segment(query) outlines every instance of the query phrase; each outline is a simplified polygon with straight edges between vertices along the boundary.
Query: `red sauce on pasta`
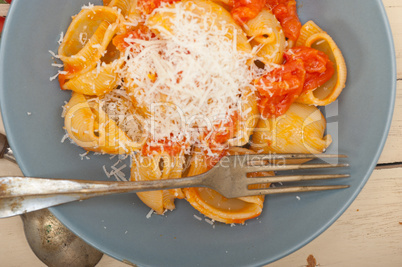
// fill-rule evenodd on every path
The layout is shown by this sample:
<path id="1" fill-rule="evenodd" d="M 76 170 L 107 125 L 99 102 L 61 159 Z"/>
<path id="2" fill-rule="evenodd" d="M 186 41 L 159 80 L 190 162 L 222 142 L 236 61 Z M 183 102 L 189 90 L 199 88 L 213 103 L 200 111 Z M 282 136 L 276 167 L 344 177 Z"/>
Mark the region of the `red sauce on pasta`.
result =
<path id="1" fill-rule="evenodd" d="M 306 76 L 304 84 L 303 91 L 312 90 L 322 85 L 330 79 L 333 75 L 335 71 L 334 68 L 333 63 L 326 54 L 318 50 L 312 48 L 306 47 L 297 47 L 290 49 L 284 53 L 285 60 L 289 61 L 297 59 L 301 59 L 304 63 L 304 66 L 306 70 Z"/>
<path id="2" fill-rule="evenodd" d="M 298 98 L 301 93 L 309 90 L 313 90 L 327 82 L 333 75 L 335 71 L 332 62 L 326 54 L 318 50 L 308 47 L 296 47 L 285 51 L 284 55 L 285 63 L 281 66 L 269 72 L 255 81 L 254 83 L 258 91 L 260 98 L 258 105 L 261 114 L 264 118 L 275 116 L 279 116 L 285 113 L 292 103 Z"/>
<path id="3" fill-rule="evenodd" d="M 266 3 L 280 23 L 283 29 L 285 37 L 292 41 L 296 42 L 300 34 L 301 24 L 297 14 L 296 0 L 266 0 Z"/>
<path id="4" fill-rule="evenodd" d="M 124 34 L 118 35 L 115 36 L 112 41 L 113 44 L 119 51 L 124 52 L 126 48 L 133 44 L 125 41 L 126 38 L 137 39 L 148 40 L 156 36 L 151 32 L 150 32 L 149 28 L 146 27 L 142 25 L 136 29 L 132 31 L 130 31 Z"/>
<path id="5" fill-rule="evenodd" d="M 64 71 L 67 72 L 63 74 L 59 74 L 58 78 L 60 86 L 63 90 L 64 85 L 67 81 L 69 79 L 65 78 L 75 73 L 79 72 L 82 68 L 73 67 L 73 66 L 66 64 L 65 63 Z"/>
<path id="6" fill-rule="evenodd" d="M 306 73 L 303 62 L 302 60 L 299 59 L 286 62 L 281 66 L 266 74 L 258 79 L 254 82 L 260 96 L 258 107 L 261 115 L 265 118 L 272 116 L 279 116 L 285 113 L 290 106 L 299 96 L 303 89 Z"/>
<path id="7" fill-rule="evenodd" d="M 214 156 L 208 156 L 205 151 L 202 153 L 205 153 L 206 159 L 206 165 L 208 170 L 215 166 L 222 158 L 223 157 L 228 155 L 228 150 L 227 148 L 219 150 L 213 149 L 212 150 Z"/>
<path id="8" fill-rule="evenodd" d="M 235 131 L 237 127 L 238 115 L 236 111 L 232 116 L 228 117 L 227 121 L 218 123 L 217 125 L 214 125 L 214 130 L 211 136 L 210 140 L 214 143 L 218 144 L 223 144 L 227 142 L 227 141 L 235 136 Z"/>
<path id="9" fill-rule="evenodd" d="M 166 138 L 162 140 L 158 140 L 155 144 L 145 143 L 143 147 L 142 148 L 142 155 L 145 156 L 151 155 L 155 153 L 159 154 L 163 153 L 167 153 L 172 156 L 178 155 L 178 154 L 184 150 L 183 147 L 185 146 L 185 142 L 174 142 Z"/>
<path id="10" fill-rule="evenodd" d="M 139 0 L 137 4 L 146 14 L 151 14 L 154 9 L 158 8 L 161 4 L 162 3 L 172 3 L 180 1 L 181 0 Z"/>
<path id="11" fill-rule="evenodd" d="M 261 10 L 262 10 L 266 3 L 266 0 L 230 0 L 229 5 L 232 7 L 231 14 L 233 18 L 237 23 L 241 25 L 245 23 L 251 19 L 255 18 Z"/>
<path id="12" fill-rule="evenodd" d="M 237 23 L 241 25 L 256 17 L 258 14 L 265 6 L 272 10 L 272 14 L 273 13 L 280 23 L 283 29 L 285 37 L 292 41 L 296 42 L 299 36 L 301 27 L 302 26 L 298 17 L 297 13 L 296 0 L 230 0 L 228 4 L 232 7 L 231 12 L 232 16 Z"/>

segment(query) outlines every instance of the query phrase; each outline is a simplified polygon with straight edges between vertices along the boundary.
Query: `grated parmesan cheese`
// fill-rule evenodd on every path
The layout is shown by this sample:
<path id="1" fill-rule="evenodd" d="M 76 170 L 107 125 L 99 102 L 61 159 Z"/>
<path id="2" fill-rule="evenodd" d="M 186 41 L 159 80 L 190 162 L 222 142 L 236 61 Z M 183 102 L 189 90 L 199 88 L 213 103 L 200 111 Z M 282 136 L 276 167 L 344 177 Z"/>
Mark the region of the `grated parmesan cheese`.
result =
<path id="1" fill-rule="evenodd" d="M 194 214 L 193 216 L 195 216 L 193 217 L 200 221 L 202 221 L 202 218 L 201 217 Z"/>
<path id="2" fill-rule="evenodd" d="M 248 66 L 247 61 L 252 57 L 252 53 L 247 53 L 238 50 L 236 38 L 231 40 L 227 36 L 231 26 L 223 27 L 210 22 L 211 17 L 184 10 L 185 3 L 176 3 L 173 8 L 163 5 L 154 11 L 174 13 L 170 18 L 172 34 L 158 26 L 151 27 L 152 30 L 161 32 L 162 39 L 150 36 L 145 40 L 126 36 L 125 41 L 128 45 L 124 55 L 125 63 L 119 71 L 120 88 L 134 88 L 131 96 L 146 109 L 151 113 L 150 118 L 142 122 L 144 129 L 151 137 L 150 145 L 157 145 L 158 140 L 168 139 L 173 142 L 179 142 L 185 140 L 191 144 L 199 143 L 199 137 L 202 132 L 211 131 L 213 126 L 226 121 L 240 108 L 239 102 L 242 92 L 249 89 L 254 76 L 255 69 Z"/>
<path id="3" fill-rule="evenodd" d="M 50 65 L 54 67 L 61 68 L 65 66 L 63 64 L 53 63 Z"/>
<path id="4" fill-rule="evenodd" d="M 49 50 L 48 51 L 52 56 L 54 58 L 61 58 L 53 52 L 54 51 Z"/>
<path id="5" fill-rule="evenodd" d="M 151 217 L 154 211 L 152 208 L 147 214 L 146 217 L 148 219 Z"/>

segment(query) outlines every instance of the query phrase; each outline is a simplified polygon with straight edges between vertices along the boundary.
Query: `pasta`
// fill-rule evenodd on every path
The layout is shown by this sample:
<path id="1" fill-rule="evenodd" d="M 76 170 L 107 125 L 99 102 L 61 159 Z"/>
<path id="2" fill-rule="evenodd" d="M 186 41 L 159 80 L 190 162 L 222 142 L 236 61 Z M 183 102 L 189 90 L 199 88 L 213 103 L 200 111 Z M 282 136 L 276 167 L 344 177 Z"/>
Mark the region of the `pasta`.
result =
<path id="1" fill-rule="evenodd" d="M 266 153 L 305 153 L 318 154 L 325 150 L 330 144 L 332 140 L 330 135 L 323 136 L 326 126 L 326 120 L 320 111 L 314 106 L 310 106 L 303 104 L 293 103 L 284 115 L 277 117 L 259 120 L 252 138 L 252 143 L 251 147 L 254 151 Z"/>
<path id="2" fill-rule="evenodd" d="M 270 63 L 281 64 L 283 60 L 283 53 L 286 47 L 285 41 L 286 42 L 284 34 L 279 22 L 273 14 L 267 9 L 263 9 L 256 17 L 252 19 L 247 22 L 245 28 L 245 32 L 248 36 L 252 36 L 253 38 L 252 42 L 255 47 L 261 46 L 258 51 L 257 56 L 261 57 L 263 63 L 268 64 Z"/>
<path id="3" fill-rule="evenodd" d="M 234 223 L 244 223 L 245 220 L 256 217 L 261 214 L 263 206 L 264 195 L 237 198 L 229 199 L 222 196 L 214 190 L 207 188 L 185 188 L 183 190 L 187 199 L 192 206 L 202 213 L 207 214 L 211 219 L 229 224 Z M 199 150 L 197 150 L 192 159 L 188 175 L 191 176 L 205 172 L 212 167 L 214 159 L 209 158 Z M 236 155 L 253 154 L 253 151 L 242 148 L 235 147 L 229 149 L 226 153 L 230 155 Z M 273 172 L 257 173 L 256 176 L 274 176 Z M 256 188 L 270 187 L 268 183 L 264 185 L 252 185 Z"/>
<path id="4" fill-rule="evenodd" d="M 175 178 L 180 178 L 182 173 L 184 163 L 184 159 L 182 155 L 172 156 L 166 154 L 162 154 L 150 156 L 141 156 L 137 154 L 133 157 L 133 161 L 131 169 L 131 179 L 135 181 L 152 180 Z M 172 210 L 175 208 L 174 201 L 175 198 L 184 198 L 183 192 L 179 189 L 173 189 L 175 190 L 152 191 L 137 193 L 138 197 L 147 205 L 153 209 L 157 214 L 163 214 L 167 208 L 167 210 Z M 159 168 L 160 163 L 163 163 L 163 169 Z"/>
<path id="5" fill-rule="evenodd" d="M 327 121 L 316 106 L 328 105 L 336 100 L 345 86 L 346 76 L 346 65 L 341 52 L 332 38 L 311 20 L 302 26 L 297 16 L 295 0 L 254 0 L 248 1 L 199 0 L 103 0 L 103 6 L 86 5 L 71 21 L 57 54 L 65 68 L 59 72 L 60 89 L 73 91 L 63 113 L 65 130 L 74 143 L 86 150 L 102 153 L 130 155 L 131 161 L 130 180 L 135 181 L 169 179 L 196 175 L 207 171 L 226 155 L 265 153 L 322 153 L 331 143 L 331 135 L 324 136 Z M 228 199 L 213 190 L 205 188 L 185 188 L 136 193 L 143 203 L 160 215 L 175 208 L 175 199 L 185 199 L 196 209 L 212 220 L 229 224 L 243 223 L 262 214 L 265 196 L 256 196 Z M 273 176 L 273 172 L 251 174 L 251 176 Z M 270 184 L 252 185 L 267 188 Z"/>
<path id="6" fill-rule="evenodd" d="M 336 100 L 345 86 L 347 73 L 346 64 L 341 52 L 332 38 L 315 24 L 314 22 L 310 21 L 302 27 L 300 36 L 297 42 L 300 46 L 312 47 L 323 52 L 330 57 L 331 61 L 336 63 L 335 73 L 330 79 L 313 91 L 310 90 L 303 92 L 297 100 L 297 102 L 316 105 L 328 105 Z"/>

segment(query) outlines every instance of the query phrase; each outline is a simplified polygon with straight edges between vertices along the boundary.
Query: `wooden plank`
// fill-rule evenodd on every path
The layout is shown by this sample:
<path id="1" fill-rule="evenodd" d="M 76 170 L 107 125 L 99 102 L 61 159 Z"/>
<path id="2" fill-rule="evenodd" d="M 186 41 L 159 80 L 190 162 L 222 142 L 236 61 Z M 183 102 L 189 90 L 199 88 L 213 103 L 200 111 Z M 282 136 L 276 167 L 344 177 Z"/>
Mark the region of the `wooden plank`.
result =
<path id="1" fill-rule="evenodd" d="M 8 12 L 9 8 L 9 4 L 0 4 L 0 16 L 6 16 Z"/>
<path id="2" fill-rule="evenodd" d="M 383 0 L 384 5 L 387 13 L 393 35 L 394 41 L 395 49 L 397 64 L 397 75 L 398 79 L 402 79 L 402 1 L 398 0 Z"/>
<path id="3" fill-rule="evenodd" d="M 318 266 L 337 266 L 348 267 L 363 266 L 367 267 L 372 266 L 401 266 L 402 262 L 402 168 L 383 170 L 376 170 L 371 177 L 359 196 L 343 215 L 330 228 L 317 238 L 307 245 L 298 251 L 268 266 L 270 267 L 295 266 L 307 266 L 307 256 L 313 255 Z"/>
<path id="4" fill-rule="evenodd" d="M 392 124 L 390 130 L 387 141 L 382 154 L 379 160 L 379 163 L 389 163 L 402 162 L 402 144 L 401 140 L 402 132 L 402 1 L 398 0 L 384 0 L 383 2 L 389 19 L 393 35 L 397 65 L 397 91 L 395 103 L 395 107 Z"/>
<path id="5" fill-rule="evenodd" d="M 401 139 L 402 135 L 402 80 L 397 80 L 397 92 L 396 96 L 394 113 L 392 123 L 384 149 L 379 160 L 379 163 L 389 163 L 402 162 L 402 143 Z M 402 46 L 402 43 L 399 45 Z M 402 15 L 402 9 L 401 12 Z"/>

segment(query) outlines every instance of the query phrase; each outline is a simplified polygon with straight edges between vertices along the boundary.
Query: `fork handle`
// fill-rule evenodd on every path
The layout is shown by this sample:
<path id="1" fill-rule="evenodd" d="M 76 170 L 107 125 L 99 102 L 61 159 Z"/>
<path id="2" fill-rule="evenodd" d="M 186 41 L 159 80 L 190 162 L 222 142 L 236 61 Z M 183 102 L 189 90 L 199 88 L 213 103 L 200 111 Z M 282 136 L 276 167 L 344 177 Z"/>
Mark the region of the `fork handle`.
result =
<path id="1" fill-rule="evenodd" d="M 204 186 L 202 183 L 204 175 L 188 177 L 177 179 L 170 179 L 147 181 L 126 182 L 104 181 L 71 180 L 53 179 L 25 177 L 4 177 L 0 178 L 0 218 L 4 218 L 21 214 L 70 202 L 87 199 L 93 197 L 121 193 L 146 191 L 190 187 L 197 187 Z"/>
<path id="2" fill-rule="evenodd" d="M 40 196 L 66 194 L 79 194 L 104 195 L 118 193 L 147 191 L 189 187 L 202 186 L 202 179 L 203 175 L 199 175 L 195 176 L 176 179 L 153 180 L 141 181 L 131 181 L 127 182 L 107 181 L 97 181 L 62 179 L 54 179 L 27 177 L 4 177 L 0 178 L 0 199 L 13 197 Z"/>

